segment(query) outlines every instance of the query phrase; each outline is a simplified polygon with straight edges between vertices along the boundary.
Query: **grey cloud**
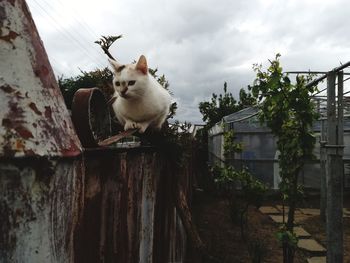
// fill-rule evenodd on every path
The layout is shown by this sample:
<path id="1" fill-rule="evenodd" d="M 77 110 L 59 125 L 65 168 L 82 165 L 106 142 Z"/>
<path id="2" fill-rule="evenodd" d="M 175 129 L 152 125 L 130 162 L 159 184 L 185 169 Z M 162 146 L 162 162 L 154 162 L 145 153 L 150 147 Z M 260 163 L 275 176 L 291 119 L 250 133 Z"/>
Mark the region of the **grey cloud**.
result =
<path id="1" fill-rule="evenodd" d="M 101 0 L 97 6 L 83 1 L 81 13 L 91 28 L 102 35 L 124 34 L 124 38 L 112 46 L 111 51 L 121 62 L 126 63 L 138 58 L 139 54 L 145 54 L 151 67 L 159 67 L 159 73 L 164 73 L 169 81 L 179 106 L 176 118 L 196 123 L 201 122 L 201 116 L 198 110 L 198 103 L 211 97 L 212 92 L 218 93 L 222 92 L 224 80 L 228 82 L 229 91 L 238 96 L 239 89 L 252 83 L 254 76 L 251 65 L 255 63 L 269 64 L 267 59 L 273 58 L 277 52 L 282 53 L 282 64 L 285 70 L 327 70 L 349 60 L 349 35 L 347 29 L 350 18 L 347 13 L 350 7 L 350 3 L 344 0 L 332 1 L 311 1 L 293 0 L 279 1 L 269 0 L 235 1 L 225 0 L 221 1 L 207 0 L 200 1 L 122 0 Z M 41 32 L 50 57 L 55 58 L 53 64 L 67 75 L 74 73 L 78 67 L 87 70 L 96 68 L 95 62 L 85 54 L 54 32 L 48 33 L 44 27 Z M 96 45 L 90 43 L 85 45 L 94 57 L 100 57 L 99 62 L 107 64 L 107 58 Z M 75 33 L 80 27 L 71 26 L 70 30 Z M 40 23 L 44 20 L 35 13 Z M 91 35 L 85 39 L 85 43 L 91 40 Z M 84 35 L 84 30 L 79 31 Z"/>

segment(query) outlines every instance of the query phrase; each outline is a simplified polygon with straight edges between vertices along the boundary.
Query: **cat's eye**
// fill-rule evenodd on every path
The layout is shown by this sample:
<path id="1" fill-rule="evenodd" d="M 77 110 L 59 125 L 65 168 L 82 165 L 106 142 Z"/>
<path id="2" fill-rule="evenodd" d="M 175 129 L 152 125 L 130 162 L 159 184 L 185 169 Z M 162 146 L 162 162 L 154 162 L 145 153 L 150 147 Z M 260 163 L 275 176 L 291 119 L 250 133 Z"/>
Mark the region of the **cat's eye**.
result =
<path id="1" fill-rule="evenodd" d="M 116 86 L 120 86 L 120 82 L 118 81 L 116 81 L 115 84 Z"/>
<path id="2" fill-rule="evenodd" d="M 133 80 L 134 81 L 129 81 L 128 84 L 130 86 L 132 86 L 137 82 Z"/>

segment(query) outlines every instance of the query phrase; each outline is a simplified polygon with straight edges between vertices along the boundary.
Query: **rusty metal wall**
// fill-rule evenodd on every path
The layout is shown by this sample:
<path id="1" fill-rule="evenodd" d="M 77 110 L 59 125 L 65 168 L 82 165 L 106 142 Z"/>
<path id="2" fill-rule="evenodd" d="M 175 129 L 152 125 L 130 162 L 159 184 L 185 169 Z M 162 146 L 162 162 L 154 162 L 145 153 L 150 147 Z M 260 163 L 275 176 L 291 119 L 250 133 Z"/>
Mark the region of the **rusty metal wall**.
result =
<path id="1" fill-rule="evenodd" d="M 70 119 L 45 51 L 25 1 L 17 0 L 2 0 L 0 6 L 0 189 L 0 262 L 73 262 L 74 254 L 74 237 L 73 233 L 79 218 L 78 211 L 82 199 L 82 190 L 81 179 L 83 166 L 80 158 L 81 146 Z"/>
<path id="2" fill-rule="evenodd" d="M 0 262 L 156 262 L 184 262 L 186 247 L 186 234 L 175 207 L 176 184 L 181 176 L 184 183 L 189 184 L 187 171 L 176 173 L 172 164 L 153 148 L 134 148 L 123 152 L 109 149 L 102 150 L 98 149 L 85 152 L 81 158 L 51 160 L 46 158 L 0 159 L 0 223 L 1 227 L 0 244 Z"/>
<path id="3" fill-rule="evenodd" d="M 0 5 L 0 194 L 0 262 L 85 262 L 160 262 L 184 262 L 186 246 L 186 234 L 175 206 L 176 184 L 180 183 L 183 191 L 190 201 L 191 187 L 191 162 L 180 171 L 175 169 L 174 164 L 154 148 L 141 148 L 120 150 L 108 148 L 82 149 L 54 76 L 45 51 L 25 1 L 21 0 L 1 0 Z"/>
<path id="4" fill-rule="evenodd" d="M 178 174 L 173 173 L 174 167 L 153 148 L 136 148 L 121 152 L 111 149 L 99 150 L 95 149 L 84 154 L 85 173 L 84 178 L 84 204 L 81 222 L 78 226 L 76 236 L 76 247 L 75 262 L 183 262 L 185 257 L 186 241 L 184 230 L 176 211 L 174 197 Z"/>
<path id="5" fill-rule="evenodd" d="M 18 157 L 29 156 L 77 156 L 80 152 L 80 143 L 77 137 L 56 81 L 46 53 L 25 1 L 21 0 L 1 0 L 0 5 L 0 117 L 1 122 L 0 137 L 0 156 L 9 157 L 14 156 Z"/>
<path id="6" fill-rule="evenodd" d="M 81 192 L 82 186 L 80 177 L 82 173 L 79 161 L 49 160 L 45 158 L 33 159 L 24 159 L 0 160 L 0 262 L 73 262 L 74 250 L 74 239 L 73 232 L 78 221 L 78 208 L 81 204 Z"/>

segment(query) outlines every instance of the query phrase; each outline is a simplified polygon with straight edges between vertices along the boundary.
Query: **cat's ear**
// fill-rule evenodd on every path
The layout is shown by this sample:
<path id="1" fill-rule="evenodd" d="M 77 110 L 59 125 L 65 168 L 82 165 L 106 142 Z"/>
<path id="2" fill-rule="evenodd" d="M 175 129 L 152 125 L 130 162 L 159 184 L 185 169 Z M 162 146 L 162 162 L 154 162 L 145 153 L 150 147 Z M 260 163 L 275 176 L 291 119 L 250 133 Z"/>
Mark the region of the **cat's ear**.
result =
<path id="1" fill-rule="evenodd" d="M 141 55 L 137 63 L 135 69 L 141 71 L 145 76 L 148 72 L 148 68 L 146 59 L 144 55 Z"/>
<path id="2" fill-rule="evenodd" d="M 108 59 L 108 60 L 110 64 L 116 72 L 117 70 L 118 72 L 118 68 L 120 68 L 121 64 L 120 65 L 117 61 L 110 59 Z"/>

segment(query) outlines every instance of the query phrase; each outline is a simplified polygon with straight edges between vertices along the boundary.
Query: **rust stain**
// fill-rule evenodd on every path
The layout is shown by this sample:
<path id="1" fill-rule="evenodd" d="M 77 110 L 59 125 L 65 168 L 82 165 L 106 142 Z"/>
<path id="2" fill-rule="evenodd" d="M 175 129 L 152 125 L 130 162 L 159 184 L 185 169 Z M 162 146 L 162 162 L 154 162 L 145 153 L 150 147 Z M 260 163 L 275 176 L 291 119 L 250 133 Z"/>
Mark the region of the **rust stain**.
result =
<path id="1" fill-rule="evenodd" d="M 33 134 L 26 128 L 22 125 L 21 121 L 20 121 L 15 118 L 11 119 L 7 118 L 4 118 L 2 121 L 2 126 L 3 126 L 8 129 L 13 129 L 24 139 L 34 138 Z"/>
<path id="2" fill-rule="evenodd" d="M 13 43 L 13 39 L 14 41 L 19 35 L 19 34 L 11 30 L 7 35 L 0 36 L 0 40 L 3 40 L 4 41 L 12 44 L 14 50 L 15 47 Z"/>
<path id="3" fill-rule="evenodd" d="M 11 101 L 9 103 L 9 108 L 10 110 L 8 118 L 9 116 L 12 119 L 16 119 L 14 120 L 20 119 L 24 117 L 24 110 L 21 108 L 17 106 L 19 105 L 15 102 Z"/>
<path id="4" fill-rule="evenodd" d="M 1 86 L 0 85 L 0 89 L 7 93 L 11 93 L 15 91 L 15 89 L 14 89 L 10 86 L 6 84 Z"/>
<path id="5" fill-rule="evenodd" d="M 6 128 L 10 130 L 11 129 L 15 130 L 20 136 L 24 139 L 34 138 L 33 134 L 25 127 L 23 126 L 24 122 L 23 120 L 24 116 L 24 110 L 18 106 L 17 102 L 10 101 L 8 104 L 10 110 L 6 118 L 2 119 L 2 125 Z"/>
<path id="6" fill-rule="evenodd" d="M 7 127 L 5 128 L 10 128 L 11 126 L 11 120 L 7 118 L 4 118 L 2 121 L 2 126 Z"/>
<path id="7" fill-rule="evenodd" d="M 50 73 L 49 69 L 46 66 L 42 65 L 41 66 L 37 66 L 39 67 L 34 70 L 35 75 L 39 77 L 46 76 Z"/>
<path id="8" fill-rule="evenodd" d="M 34 74 L 39 78 L 45 88 L 46 89 L 50 89 L 59 91 L 59 89 L 52 69 L 46 52 L 42 42 L 39 36 L 39 34 L 26 4 L 26 1 L 22 1 L 22 10 L 27 20 L 26 30 L 29 34 L 27 35 L 31 38 L 30 41 L 33 46 L 34 50 L 34 57 L 31 61 Z M 62 96 L 61 94 L 57 96 Z"/>
<path id="9" fill-rule="evenodd" d="M 52 117 L 52 111 L 50 106 L 45 106 L 45 113 L 44 114 L 47 119 L 52 120 L 53 120 Z"/>
<path id="10" fill-rule="evenodd" d="M 43 83 L 34 89 L 30 89 L 30 87 L 22 86 L 14 79 L 14 83 L 0 83 L 0 95 L 5 96 L 4 108 L 6 111 L 4 116 L 0 118 L 0 124 L 5 129 L 2 155 L 11 156 L 19 151 L 23 154 L 30 155 L 37 152 L 55 155 L 66 152 L 68 156 L 76 156 L 81 152 L 79 139 L 76 136 L 69 118 L 69 114 L 64 105 L 64 101 L 59 89 L 45 50 L 27 5 L 26 1 L 14 0 L 0 0 L 0 45 L 7 45 L 11 50 L 11 45 L 17 48 L 17 42 L 25 36 L 25 50 L 32 66 L 32 70 L 36 75 L 35 79 Z M 42 145 L 43 148 L 34 147 L 35 145 Z M 8 52 L 17 52 L 13 49 Z M 14 13 L 15 17 L 9 15 Z M 19 63 L 18 67 L 23 67 Z M 40 99 L 43 103 L 39 104 Z M 17 25 L 23 25 L 18 28 Z"/>
<path id="11" fill-rule="evenodd" d="M 39 110 L 38 109 L 35 103 L 33 102 L 32 101 L 29 105 L 29 106 L 36 114 L 41 115 L 42 115 L 41 111 Z"/>
<path id="12" fill-rule="evenodd" d="M 25 154 L 28 156 L 35 156 L 35 152 L 31 149 L 27 149 L 29 150 L 24 150 Z"/>
<path id="13" fill-rule="evenodd" d="M 34 138 L 33 134 L 26 128 L 25 127 L 20 125 L 20 126 L 15 127 L 14 130 L 24 139 Z"/>
<path id="14" fill-rule="evenodd" d="M 68 156 L 67 157 L 71 156 L 73 157 L 78 155 L 76 154 L 80 152 L 80 150 L 81 149 L 77 148 L 76 143 L 73 139 L 70 139 L 70 143 L 68 147 L 62 149 L 61 152 L 64 156 Z"/>
<path id="15" fill-rule="evenodd" d="M 21 140 L 16 140 L 16 149 L 21 150 L 23 150 L 25 147 L 25 145 L 23 141 Z"/>

